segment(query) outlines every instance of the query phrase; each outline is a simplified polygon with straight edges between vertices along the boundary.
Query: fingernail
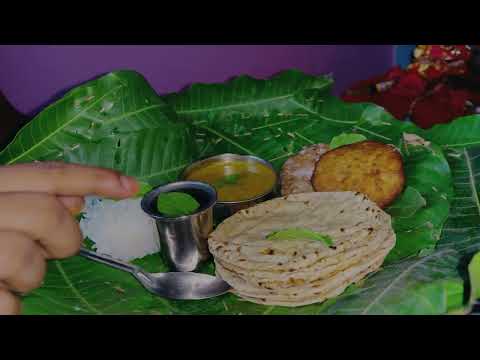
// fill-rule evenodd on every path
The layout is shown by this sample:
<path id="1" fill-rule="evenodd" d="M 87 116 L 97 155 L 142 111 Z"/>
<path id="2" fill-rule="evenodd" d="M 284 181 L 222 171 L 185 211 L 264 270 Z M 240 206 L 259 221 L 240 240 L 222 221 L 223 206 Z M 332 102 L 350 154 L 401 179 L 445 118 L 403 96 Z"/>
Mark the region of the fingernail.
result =
<path id="1" fill-rule="evenodd" d="M 138 192 L 137 191 L 138 185 L 137 180 L 133 178 L 128 176 L 122 176 L 120 177 L 120 181 L 121 183 L 123 188 L 129 192 L 134 193 Z"/>

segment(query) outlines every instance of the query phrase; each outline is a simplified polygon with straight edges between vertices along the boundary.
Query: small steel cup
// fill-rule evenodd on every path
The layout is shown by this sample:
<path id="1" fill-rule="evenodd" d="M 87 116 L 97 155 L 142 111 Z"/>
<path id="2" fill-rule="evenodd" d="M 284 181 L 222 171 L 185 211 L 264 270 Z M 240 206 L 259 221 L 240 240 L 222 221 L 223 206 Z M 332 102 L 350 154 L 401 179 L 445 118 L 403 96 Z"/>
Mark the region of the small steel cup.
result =
<path id="1" fill-rule="evenodd" d="M 200 264 L 210 257 L 207 240 L 210 233 L 213 229 L 213 208 L 217 201 L 217 195 L 215 189 L 206 183 L 190 181 L 181 181 L 158 187 L 146 194 L 142 199 L 141 206 L 144 212 L 154 219 L 155 219 L 161 244 L 161 255 L 173 271 L 178 271 L 185 272 L 197 270 Z M 200 207 L 194 214 L 172 218 L 163 216 L 158 212 L 156 203 L 159 194 L 174 191 L 183 192 L 192 196 L 200 203 Z"/>

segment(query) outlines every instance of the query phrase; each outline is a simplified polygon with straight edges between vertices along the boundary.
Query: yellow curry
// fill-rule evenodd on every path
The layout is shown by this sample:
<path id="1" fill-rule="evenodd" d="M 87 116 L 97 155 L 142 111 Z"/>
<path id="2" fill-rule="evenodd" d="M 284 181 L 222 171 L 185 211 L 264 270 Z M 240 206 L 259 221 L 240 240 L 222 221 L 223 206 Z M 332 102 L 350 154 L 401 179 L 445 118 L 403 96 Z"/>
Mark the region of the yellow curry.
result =
<path id="1" fill-rule="evenodd" d="M 186 176 L 186 180 L 206 182 L 216 188 L 218 196 L 218 201 L 223 202 L 241 201 L 252 199 L 265 194 L 271 191 L 275 185 L 276 179 L 276 174 L 270 167 L 258 162 L 249 162 L 237 160 L 219 160 L 210 162 L 193 170 Z"/>

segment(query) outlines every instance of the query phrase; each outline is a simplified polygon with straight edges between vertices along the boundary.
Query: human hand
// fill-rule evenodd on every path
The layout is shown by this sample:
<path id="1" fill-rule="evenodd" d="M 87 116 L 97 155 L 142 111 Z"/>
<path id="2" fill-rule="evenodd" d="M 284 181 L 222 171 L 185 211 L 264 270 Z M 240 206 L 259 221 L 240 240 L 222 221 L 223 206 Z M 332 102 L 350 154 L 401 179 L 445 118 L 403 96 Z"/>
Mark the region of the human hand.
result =
<path id="1" fill-rule="evenodd" d="M 18 295 L 26 293 L 40 286 L 46 271 L 46 260 L 64 258 L 75 255 L 80 249 L 83 239 L 79 226 L 73 215 L 80 212 L 84 205 L 84 196 L 93 195 L 120 199 L 134 196 L 139 191 L 139 185 L 133 178 L 124 176 L 112 170 L 79 165 L 50 162 L 40 162 L 0 167 L 0 314 L 20 314 L 21 306 Z"/>

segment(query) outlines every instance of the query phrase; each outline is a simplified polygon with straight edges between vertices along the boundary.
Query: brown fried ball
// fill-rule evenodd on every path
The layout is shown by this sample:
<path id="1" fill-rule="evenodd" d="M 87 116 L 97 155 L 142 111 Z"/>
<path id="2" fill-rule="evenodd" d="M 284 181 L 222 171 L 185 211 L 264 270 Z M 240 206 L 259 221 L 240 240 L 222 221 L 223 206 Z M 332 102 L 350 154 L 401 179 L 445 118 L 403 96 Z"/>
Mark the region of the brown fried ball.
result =
<path id="1" fill-rule="evenodd" d="M 312 178 L 312 184 L 315 191 L 323 192 L 332 191 L 351 191 L 360 192 L 366 195 L 380 207 L 384 208 L 391 204 L 402 191 L 405 183 L 405 179 L 401 154 L 392 146 L 372 141 L 365 141 L 340 147 L 330 151 L 320 157 L 316 165 Z"/>
<path id="2" fill-rule="evenodd" d="M 287 160 L 284 164 L 280 173 L 281 191 L 282 196 L 286 196 L 291 194 L 300 193 L 314 192 L 311 180 L 315 166 L 320 157 L 329 150 L 329 146 L 326 144 L 314 144 L 316 145 L 309 146 L 303 149 L 298 153 Z"/>

